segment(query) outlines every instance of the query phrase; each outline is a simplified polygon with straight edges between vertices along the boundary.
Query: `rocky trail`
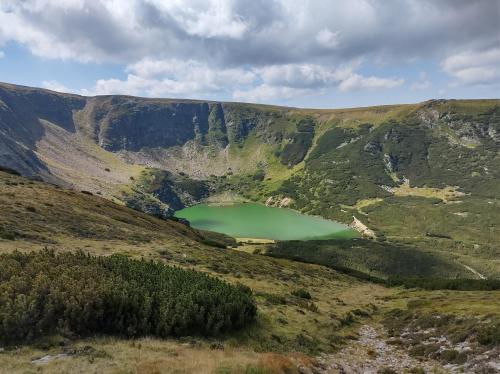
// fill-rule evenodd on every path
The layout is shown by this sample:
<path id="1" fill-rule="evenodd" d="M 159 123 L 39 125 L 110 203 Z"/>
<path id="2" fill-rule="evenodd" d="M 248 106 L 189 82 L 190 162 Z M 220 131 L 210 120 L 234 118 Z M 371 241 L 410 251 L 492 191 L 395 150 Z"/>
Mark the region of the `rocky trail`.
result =
<path id="1" fill-rule="evenodd" d="M 433 361 L 420 361 L 414 358 L 410 357 L 406 351 L 396 346 L 387 344 L 384 329 L 380 326 L 373 326 L 363 325 L 358 332 L 359 338 L 347 347 L 334 354 L 322 356 L 319 360 L 322 368 L 321 374 L 331 374 L 335 373 L 342 374 L 411 373 L 450 373 L 440 363 Z"/>

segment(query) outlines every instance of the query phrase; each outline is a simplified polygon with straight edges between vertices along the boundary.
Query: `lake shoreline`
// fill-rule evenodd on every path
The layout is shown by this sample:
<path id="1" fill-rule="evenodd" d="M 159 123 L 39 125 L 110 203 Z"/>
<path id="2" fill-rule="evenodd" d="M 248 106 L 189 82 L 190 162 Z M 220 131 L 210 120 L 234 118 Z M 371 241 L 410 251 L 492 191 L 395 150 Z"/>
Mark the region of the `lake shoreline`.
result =
<path id="1" fill-rule="evenodd" d="M 255 241 L 310 240 L 346 239 L 357 237 L 357 232 L 345 224 L 320 217 L 306 215 L 289 208 L 269 207 L 263 204 L 254 202 L 227 202 L 223 204 L 204 203 L 192 206 L 176 212 L 176 217 L 188 220 L 194 228 L 222 233 L 237 238 L 242 238 Z"/>

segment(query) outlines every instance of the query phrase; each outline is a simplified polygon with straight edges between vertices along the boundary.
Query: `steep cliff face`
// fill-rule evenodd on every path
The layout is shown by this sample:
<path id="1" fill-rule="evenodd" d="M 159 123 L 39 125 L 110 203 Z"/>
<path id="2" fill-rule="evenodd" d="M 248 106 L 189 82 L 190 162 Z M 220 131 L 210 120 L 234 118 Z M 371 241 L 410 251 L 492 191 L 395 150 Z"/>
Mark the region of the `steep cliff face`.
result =
<path id="1" fill-rule="evenodd" d="M 202 139 L 207 136 L 209 109 L 207 103 L 173 103 L 151 102 L 144 100 L 122 97 L 106 98 L 94 106 L 96 112 L 93 117 L 97 120 L 94 124 L 94 131 L 97 135 L 97 141 L 104 149 L 114 152 L 122 150 L 136 152 L 146 148 L 165 148 L 182 145 L 198 136 Z"/>
<path id="2" fill-rule="evenodd" d="M 95 144 L 105 151 L 116 154 L 127 163 L 158 167 L 171 170 L 183 170 L 199 178 L 205 178 L 210 172 L 218 175 L 241 167 L 252 170 L 267 157 L 259 143 L 279 146 L 286 126 L 272 134 L 268 131 L 272 126 L 272 120 L 283 115 L 278 110 L 264 109 L 249 105 L 179 100 L 149 99 L 121 96 L 85 97 L 58 93 L 45 90 L 0 83 L 0 164 L 13 167 L 28 175 L 42 174 L 47 178 L 58 174 L 64 160 L 53 161 L 54 153 L 72 153 L 77 142 L 78 152 L 88 153 L 81 158 L 98 158 L 97 163 L 102 164 L 102 169 L 106 168 L 106 161 L 89 143 Z M 241 145 L 252 135 L 257 141 L 253 158 L 240 159 L 236 154 L 229 155 L 228 145 Z M 78 165 L 86 172 L 85 165 Z M 73 178 L 66 175 L 61 179 Z M 73 160 L 73 164 L 81 164 Z"/>
<path id="3" fill-rule="evenodd" d="M 263 122 L 266 115 L 264 111 L 244 110 L 244 105 L 225 104 L 213 102 L 197 102 L 148 99 L 120 96 L 99 97 L 87 98 L 85 108 L 79 112 L 75 113 L 79 129 L 105 149 L 112 152 L 124 151 L 137 152 L 147 149 L 159 148 L 163 149 L 183 145 L 190 141 L 195 141 L 200 145 L 224 148 L 231 142 L 241 142 L 249 135 L 250 131 Z"/>
<path id="4" fill-rule="evenodd" d="M 73 117 L 73 112 L 84 107 L 85 100 L 77 96 L 58 94 L 42 90 L 10 85 L 0 85 L 0 164 L 11 167 L 26 175 L 42 175 L 50 179 L 47 168 L 35 152 L 37 141 L 44 137 L 45 132 L 41 121 L 45 121 L 55 124 L 68 132 L 75 133 L 75 128 Z"/>

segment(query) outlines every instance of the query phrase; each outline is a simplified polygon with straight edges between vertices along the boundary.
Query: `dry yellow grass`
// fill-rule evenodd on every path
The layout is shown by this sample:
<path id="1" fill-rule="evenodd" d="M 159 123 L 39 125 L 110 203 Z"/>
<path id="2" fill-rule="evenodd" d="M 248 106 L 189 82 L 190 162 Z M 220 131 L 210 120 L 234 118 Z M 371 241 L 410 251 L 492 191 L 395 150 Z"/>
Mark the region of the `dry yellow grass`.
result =
<path id="1" fill-rule="evenodd" d="M 446 202 L 457 198 L 466 194 L 457 190 L 458 187 L 451 186 L 447 186 L 441 189 L 437 188 L 419 187 L 410 187 L 408 179 L 404 183 L 397 187 L 392 188 L 392 192 L 397 196 L 417 196 L 431 198 L 438 198 Z"/>
<path id="2" fill-rule="evenodd" d="M 0 252 L 39 250 L 45 246 L 61 251 L 81 250 L 98 255 L 124 254 L 131 257 L 149 259 L 209 273 L 232 283 L 242 283 L 251 287 L 255 294 L 259 311 L 256 323 L 248 328 L 231 335 L 220 337 L 226 349 L 222 352 L 209 350 L 206 346 L 210 342 L 200 338 L 205 348 L 186 348 L 181 341 L 144 340 L 141 350 L 130 346 L 131 342 L 119 339 L 97 339 L 91 344 L 95 349 L 107 351 L 112 358 L 96 358 L 94 363 L 86 364 L 87 356 L 76 356 L 55 361 L 46 366 L 55 372 L 73 372 L 69 369 L 83 368 L 81 372 L 108 372 L 112 373 L 143 372 L 168 372 L 169 368 L 185 368 L 184 373 L 205 366 L 208 373 L 215 371 L 215 363 L 224 363 L 227 357 L 232 356 L 227 365 L 244 368 L 247 362 L 262 363 L 261 356 L 254 352 L 329 351 L 338 346 L 344 336 L 352 334 L 357 324 L 342 326 L 340 320 L 351 311 L 359 309 L 372 313 L 375 306 L 382 307 L 384 297 L 394 291 L 372 284 L 364 283 L 321 266 L 306 264 L 228 249 L 215 248 L 203 243 L 203 235 L 179 223 L 161 220 L 112 203 L 102 198 L 26 180 L 0 172 L 0 226 L 21 234 L 14 240 L 0 239 Z M 9 368 L 9 372 L 29 372 L 36 369 L 31 364 L 31 358 L 63 352 L 60 347 L 40 350 L 27 347 L 0 354 L 0 367 Z M 312 300 L 304 300 L 290 294 L 296 288 L 306 288 L 312 295 Z M 175 357 L 165 357 L 164 351 L 176 346 L 181 352 Z M 89 340 L 73 342 L 78 346 L 89 344 Z M 253 246 L 266 247 L 265 243 Z"/>
<path id="3" fill-rule="evenodd" d="M 275 243 L 275 240 L 270 239 L 252 238 L 237 237 L 236 239 L 238 243 L 247 244 L 268 244 Z"/>
<path id="4" fill-rule="evenodd" d="M 219 349 L 211 349 L 207 343 L 193 342 L 195 343 L 152 339 L 148 338 L 127 341 L 111 338 L 84 339 L 77 343 L 65 348 L 69 351 L 77 352 L 64 357 L 54 358 L 46 364 L 33 364 L 32 360 L 48 355 L 55 357 L 63 351 L 60 347 L 48 349 L 40 349 L 28 347 L 20 348 L 8 353 L 0 354 L 0 373 L 4 374 L 17 373 L 36 373 L 41 372 L 49 374 L 64 373 L 94 373 L 113 374 L 126 373 L 149 374 L 178 373 L 196 373 L 205 374 L 214 373 L 223 368 L 236 372 L 240 368 L 245 368 L 249 366 L 258 366 L 265 359 L 267 355 L 249 350 L 229 348 Z"/>

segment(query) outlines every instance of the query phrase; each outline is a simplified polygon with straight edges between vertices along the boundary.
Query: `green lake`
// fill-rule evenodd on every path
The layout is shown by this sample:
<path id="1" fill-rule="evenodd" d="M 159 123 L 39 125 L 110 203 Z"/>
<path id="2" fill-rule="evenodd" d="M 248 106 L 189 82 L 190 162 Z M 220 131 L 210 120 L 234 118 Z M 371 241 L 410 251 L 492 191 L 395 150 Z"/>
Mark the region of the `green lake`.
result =
<path id="1" fill-rule="evenodd" d="M 174 216 L 189 220 L 192 227 L 226 234 L 238 238 L 248 238 L 282 240 L 312 240 L 356 237 L 357 233 L 346 225 L 333 221 L 317 217 L 305 215 L 290 209 L 268 207 L 264 205 L 255 203 L 240 203 L 227 205 L 215 205 L 201 204 L 186 208 L 176 212 Z"/>

